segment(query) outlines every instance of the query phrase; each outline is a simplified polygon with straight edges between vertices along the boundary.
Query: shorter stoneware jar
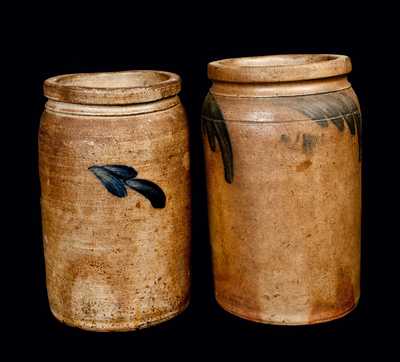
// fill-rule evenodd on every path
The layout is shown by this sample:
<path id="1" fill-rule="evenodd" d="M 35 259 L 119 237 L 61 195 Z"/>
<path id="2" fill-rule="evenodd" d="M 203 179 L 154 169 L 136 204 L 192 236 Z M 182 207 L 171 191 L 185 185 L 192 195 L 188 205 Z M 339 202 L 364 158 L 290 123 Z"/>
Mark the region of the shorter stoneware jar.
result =
<path id="1" fill-rule="evenodd" d="M 124 331 L 148 326 L 171 318 L 184 310 L 189 302 L 190 272 L 189 268 L 191 213 L 188 133 L 186 116 L 178 96 L 181 87 L 180 78 L 175 74 L 158 71 L 131 71 L 127 72 L 79 74 L 57 76 L 44 81 L 44 92 L 48 100 L 41 121 L 39 137 L 39 148 L 42 216 L 47 288 L 51 311 L 57 319 L 73 326 L 96 331 Z"/>
<path id="2" fill-rule="evenodd" d="M 208 73 L 213 84 L 205 100 L 202 117 L 207 175 L 209 215 L 216 299 L 222 307 L 235 315 L 258 322 L 277 324 L 311 324 L 339 318 L 354 309 L 359 299 L 360 258 L 361 170 L 361 156 L 360 141 L 361 118 L 358 100 L 347 78 L 352 66 L 348 57 L 339 55 L 283 55 L 220 60 L 209 64 Z"/>

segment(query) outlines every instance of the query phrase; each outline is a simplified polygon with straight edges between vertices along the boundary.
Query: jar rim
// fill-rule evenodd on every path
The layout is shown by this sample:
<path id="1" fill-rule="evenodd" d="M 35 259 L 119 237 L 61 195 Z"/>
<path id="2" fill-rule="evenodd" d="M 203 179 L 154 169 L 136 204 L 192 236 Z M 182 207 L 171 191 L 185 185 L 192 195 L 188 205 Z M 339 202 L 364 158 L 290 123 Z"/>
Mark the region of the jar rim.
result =
<path id="1" fill-rule="evenodd" d="M 177 95 L 181 89 L 181 80 L 178 74 L 169 72 L 154 70 L 131 70 L 129 71 L 63 74 L 46 79 L 43 86 L 45 96 L 49 99 L 66 103 L 100 105 L 119 105 L 143 103 L 151 102 Z"/>
<path id="2" fill-rule="evenodd" d="M 340 76 L 350 73 L 352 68 L 350 59 L 347 55 L 329 54 L 283 54 L 281 55 L 274 55 L 234 58 L 225 59 L 214 61 L 208 64 L 208 75 L 209 79 L 217 81 L 243 83 L 266 83 L 285 82 L 326 78 Z"/>

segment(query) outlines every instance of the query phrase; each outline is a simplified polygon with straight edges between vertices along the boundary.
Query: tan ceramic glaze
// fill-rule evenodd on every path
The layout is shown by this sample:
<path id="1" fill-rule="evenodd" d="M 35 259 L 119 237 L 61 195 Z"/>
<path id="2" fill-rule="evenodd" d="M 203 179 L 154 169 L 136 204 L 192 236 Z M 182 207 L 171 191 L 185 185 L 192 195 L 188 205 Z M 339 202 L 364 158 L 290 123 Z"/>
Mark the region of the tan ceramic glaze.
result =
<path id="1" fill-rule="evenodd" d="M 44 92 L 48 99 L 41 121 L 39 140 L 42 218 L 48 295 L 52 312 L 60 320 L 70 325 L 94 331 L 122 331 L 145 327 L 171 318 L 184 310 L 189 301 L 190 207 L 190 189 L 187 117 L 177 95 L 180 89 L 180 78 L 175 74 L 156 71 L 131 71 L 129 72 L 80 74 L 57 76 L 44 81 Z"/>
<path id="2" fill-rule="evenodd" d="M 360 169 L 361 151 L 359 143 L 361 120 L 357 98 L 346 77 L 352 67 L 348 57 L 337 55 L 284 55 L 220 60 L 209 64 L 208 72 L 213 84 L 204 104 L 202 117 L 207 173 L 209 215 L 216 299 L 225 310 L 243 318 L 264 323 L 293 325 L 318 323 L 338 318 L 354 309 L 360 296 Z"/>

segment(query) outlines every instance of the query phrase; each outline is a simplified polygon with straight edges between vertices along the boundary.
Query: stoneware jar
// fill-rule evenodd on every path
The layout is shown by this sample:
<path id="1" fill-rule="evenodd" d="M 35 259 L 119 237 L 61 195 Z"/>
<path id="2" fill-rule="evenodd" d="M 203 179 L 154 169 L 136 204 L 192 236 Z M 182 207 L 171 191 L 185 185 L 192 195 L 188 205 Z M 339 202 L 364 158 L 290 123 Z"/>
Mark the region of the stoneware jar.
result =
<path id="1" fill-rule="evenodd" d="M 96 331 L 123 331 L 149 326 L 171 318 L 184 310 L 188 304 L 190 276 L 189 266 L 191 214 L 188 136 L 186 115 L 178 97 L 181 85 L 180 78 L 175 74 L 159 71 L 130 71 L 124 72 L 62 75 L 45 80 L 44 93 L 48 99 L 41 121 L 39 136 L 39 148 L 43 234 L 48 294 L 51 310 L 55 317 L 69 325 Z"/>
<path id="2" fill-rule="evenodd" d="M 249 320 L 274 324 L 312 324 L 339 318 L 354 309 L 359 299 L 360 257 L 360 164 L 361 158 L 360 139 L 361 119 L 358 100 L 347 78 L 351 68 L 350 58 L 340 55 L 279 55 L 273 56 L 227 59 L 209 63 L 208 74 L 213 83 L 204 103 L 202 117 L 207 175 L 209 215 L 216 299 L 225 310 Z"/>

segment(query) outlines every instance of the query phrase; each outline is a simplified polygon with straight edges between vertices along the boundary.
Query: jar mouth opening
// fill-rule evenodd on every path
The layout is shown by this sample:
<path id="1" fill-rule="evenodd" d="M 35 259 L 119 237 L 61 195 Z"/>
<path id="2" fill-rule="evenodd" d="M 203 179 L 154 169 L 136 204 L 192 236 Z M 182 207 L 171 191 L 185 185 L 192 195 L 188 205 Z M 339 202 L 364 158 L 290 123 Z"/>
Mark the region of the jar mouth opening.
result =
<path id="1" fill-rule="evenodd" d="M 208 68 L 208 75 L 211 80 L 230 82 L 249 83 L 276 82 L 285 82 L 316 79 L 332 77 L 348 74 L 351 70 L 351 63 L 350 58 L 344 55 L 330 54 L 284 54 L 282 55 L 273 55 L 223 59 L 209 63 Z"/>
<path id="2" fill-rule="evenodd" d="M 44 93 L 47 98 L 68 103 L 89 104 L 125 104 L 146 103 L 173 96 L 179 93 L 181 81 L 179 76 L 173 73 L 153 70 L 131 70 L 133 71 L 90 73 L 81 73 L 60 75 L 47 79 L 44 83 Z"/>

